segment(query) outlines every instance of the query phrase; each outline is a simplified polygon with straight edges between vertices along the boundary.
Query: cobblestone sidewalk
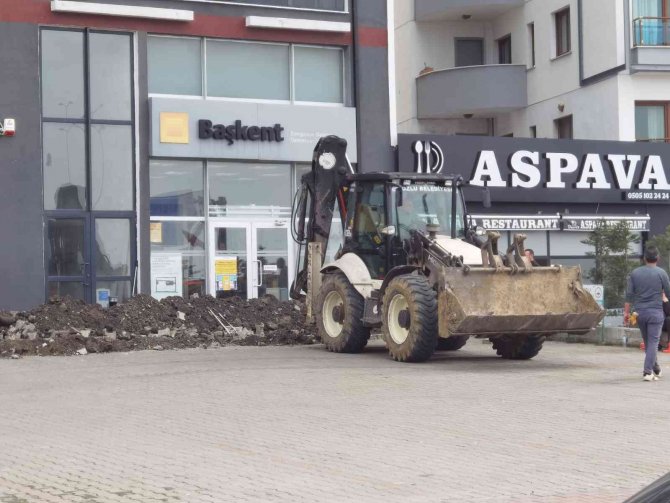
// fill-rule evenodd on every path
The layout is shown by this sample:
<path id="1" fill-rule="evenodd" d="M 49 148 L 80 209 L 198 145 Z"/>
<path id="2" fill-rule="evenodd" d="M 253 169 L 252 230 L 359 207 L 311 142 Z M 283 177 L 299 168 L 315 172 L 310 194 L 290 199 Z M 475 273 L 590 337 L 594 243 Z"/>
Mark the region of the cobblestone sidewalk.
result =
<path id="1" fill-rule="evenodd" d="M 239 348 L 98 355 L 82 357 L 0 360 L 0 503 L 97 502 L 432 502 L 573 503 L 620 502 L 667 471 L 670 465 L 670 372 L 666 381 L 643 383 L 640 377 L 643 354 L 637 350 L 551 343 L 531 362 L 498 360 L 490 346 L 472 340 L 460 352 L 439 354 L 427 364 L 413 365 L 392 362 L 378 343 L 361 355 L 334 355 L 319 346 L 283 348 Z M 670 371 L 670 354 L 661 356 Z"/>

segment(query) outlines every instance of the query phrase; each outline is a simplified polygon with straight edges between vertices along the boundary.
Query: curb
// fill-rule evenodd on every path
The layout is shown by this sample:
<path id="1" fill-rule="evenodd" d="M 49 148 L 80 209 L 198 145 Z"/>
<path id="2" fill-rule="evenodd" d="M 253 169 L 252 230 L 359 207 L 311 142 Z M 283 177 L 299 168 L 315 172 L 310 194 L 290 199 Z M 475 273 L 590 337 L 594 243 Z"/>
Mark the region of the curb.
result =
<path id="1" fill-rule="evenodd" d="M 549 338 L 548 340 L 570 343 L 582 343 L 598 345 L 629 347 L 639 349 L 642 339 L 639 329 L 622 327 L 598 327 L 587 334 L 579 335 L 566 333 L 558 334 Z"/>

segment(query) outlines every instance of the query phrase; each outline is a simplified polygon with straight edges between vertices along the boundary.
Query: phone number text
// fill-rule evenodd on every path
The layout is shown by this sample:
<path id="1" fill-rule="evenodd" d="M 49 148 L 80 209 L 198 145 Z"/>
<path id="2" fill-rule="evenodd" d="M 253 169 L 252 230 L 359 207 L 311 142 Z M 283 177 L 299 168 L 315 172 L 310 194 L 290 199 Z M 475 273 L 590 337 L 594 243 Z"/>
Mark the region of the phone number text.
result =
<path id="1" fill-rule="evenodd" d="M 643 201 L 647 202 L 652 201 L 656 201 L 661 202 L 666 201 L 670 202 L 670 192 L 663 192 L 657 191 L 653 192 L 647 191 L 641 191 L 637 192 L 625 192 L 624 199 L 628 201 Z"/>

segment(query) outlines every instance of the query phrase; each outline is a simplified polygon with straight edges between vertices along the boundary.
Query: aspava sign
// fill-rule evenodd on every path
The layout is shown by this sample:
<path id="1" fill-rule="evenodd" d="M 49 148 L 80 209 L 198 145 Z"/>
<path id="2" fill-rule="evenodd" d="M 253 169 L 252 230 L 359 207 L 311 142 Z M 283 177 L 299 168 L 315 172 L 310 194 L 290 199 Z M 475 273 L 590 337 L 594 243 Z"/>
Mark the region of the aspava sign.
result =
<path id="1" fill-rule="evenodd" d="M 438 144 L 444 159 L 443 174 L 461 174 L 471 185 L 489 187 L 495 200 L 526 202 L 605 202 L 670 203 L 670 146 L 662 144 L 598 141 L 528 139 L 517 139 L 493 137 L 399 135 L 398 155 L 400 171 L 414 171 L 425 164 L 425 159 L 417 154 L 415 146 L 418 141 Z"/>

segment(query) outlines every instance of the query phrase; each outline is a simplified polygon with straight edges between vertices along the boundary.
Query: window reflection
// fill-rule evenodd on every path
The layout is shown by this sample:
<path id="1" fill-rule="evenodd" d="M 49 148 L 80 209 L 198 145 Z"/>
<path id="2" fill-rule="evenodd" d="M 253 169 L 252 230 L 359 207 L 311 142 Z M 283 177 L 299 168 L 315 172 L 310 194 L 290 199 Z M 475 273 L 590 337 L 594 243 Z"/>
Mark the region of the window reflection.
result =
<path id="1" fill-rule="evenodd" d="M 59 30 L 45 30 L 41 31 L 41 58 L 42 70 L 40 76 L 42 83 L 42 99 L 43 117 L 78 119 L 84 117 L 84 37 L 83 32 Z"/>
<path id="2" fill-rule="evenodd" d="M 43 123 L 43 160 L 44 182 L 44 205 L 46 210 L 61 209 L 86 209 L 86 171 L 84 126 L 79 124 L 55 123 Z"/>
<path id="3" fill-rule="evenodd" d="M 203 167 L 201 162 L 179 161 L 150 161 L 150 190 L 151 194 L 150 207 L 151 216 L 204 216 L 204 188 Z"/>
<path id="4" fill-rule="evenodd" d="M 84 300 L 84 287 L 81 281 L 71 281 L 67 282 L 48 282 L 48 297 L 64 297 L 68 296 L 77 300 Z"/>
<path id="5" fill-rule="evenodd" d="M 131 120 L 132 115 L 131 66 L 131 39 L 129 35 L 124 35 L 105 33 L 91 33 L 89 37 L 89 59 L 90 111 L 91 117 L 95 119 L 118 120 Z"/>
<path id="6" fill-rule="evenodd" d="M 129 220 L 123 219 L 96 219 L 96 238 L 95 242 L 96 272 L 99 275 L 112 276 L 125 276 L 130 275 L 130 258 L 131 254 L 130 243 L 130 224 Z"/>
<path id="7" fill-rule="evenodd" d="M 50 251 L 48 269 L 50 276 L 83 276 L 84 272 L 85 257 L 84 248 L 84 219 L 49 219 L 47 223 L 47 233 Z"/>
<path id="8" fill-rule="evenodd" d="M 132 154 L 133 148 L 132 127 L 124 125 L 91 125 L 91 179 L 92 187 L 91 194 L 92 206 L 94 210 L 133 210 L 133 167 Z"/>
<path id="9" fill-rule="evenodd" d="M 247 214 L 255 211 L 254 208 L 263 209 L 274 208 L 288 212 L 291 204 L 291 172 L 290 165 L 278 164 L 228 163 L 219 163 L 213 162 L 208 164 L 210 216 L 225 216 Z"/>

